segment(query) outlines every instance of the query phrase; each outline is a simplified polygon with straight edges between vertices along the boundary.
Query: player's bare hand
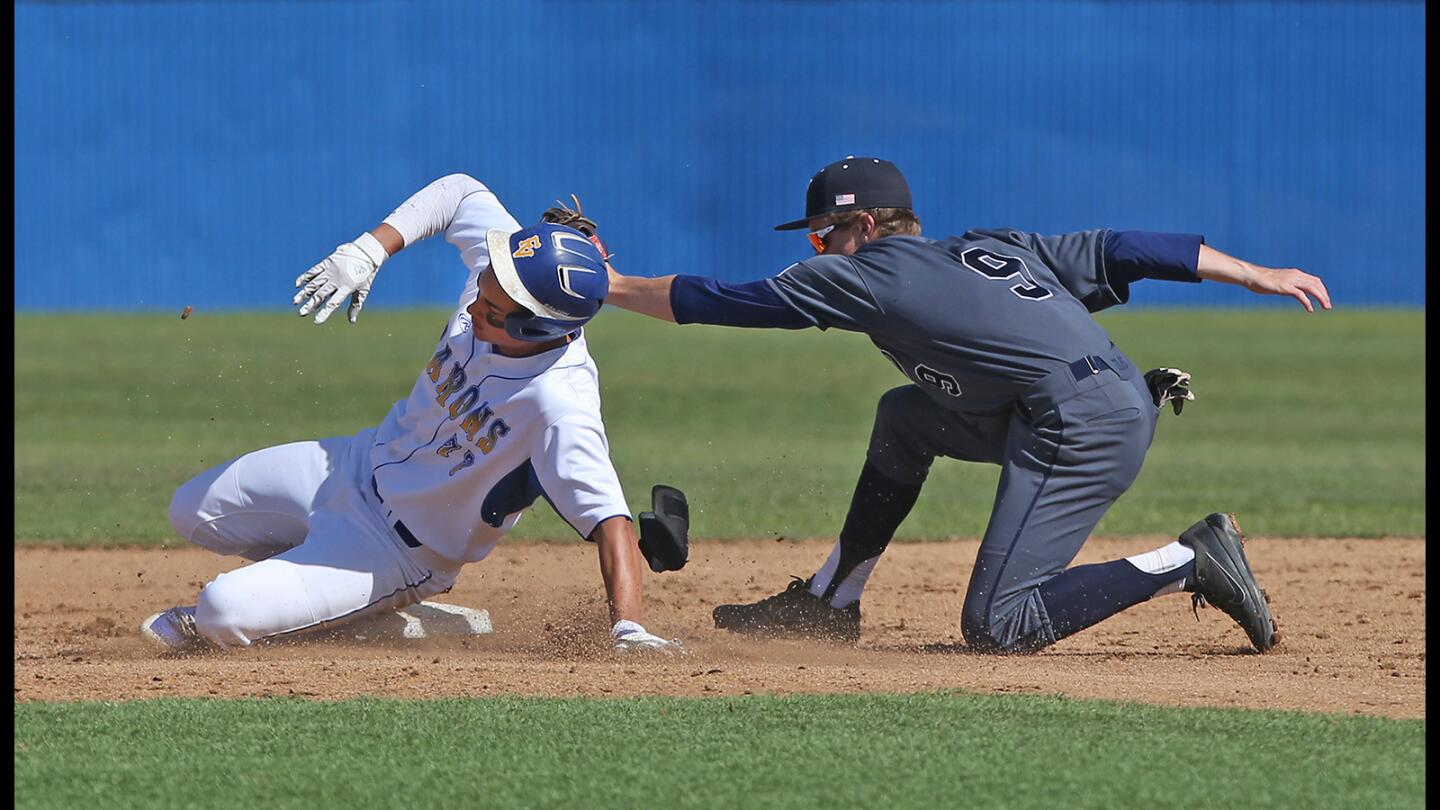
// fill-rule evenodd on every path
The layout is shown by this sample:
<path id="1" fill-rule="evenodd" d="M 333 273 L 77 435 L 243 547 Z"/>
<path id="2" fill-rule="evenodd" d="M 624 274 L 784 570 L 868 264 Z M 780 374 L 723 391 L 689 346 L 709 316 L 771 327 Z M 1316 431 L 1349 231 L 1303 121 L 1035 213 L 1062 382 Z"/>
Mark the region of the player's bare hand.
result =
<path id="1" fill-rule="evenodd" d="M 1250 273 L 1243 285 L 1252 291 L 1260 294 L 1286 295 L 1297 299 L 1308 312 L 1314 312 L 1312 297 L 1326 310 L 1331 309 L 1330 297 L 1321 279 L 1295 268 L 1275 269 L 1249 265 Z"/>
<path id="2" fill-rule="evenodd" d="M 650 633 L 634 621 L 623 620 L 616 622 L 611 632 L 613 650 L 620 653 L 641 652 L 658 653 L 668 655 L 686 654 L 687 650 L 679 639 L 665 639 Z"/>
<path id="3" fill-rule="evenodd" d="M 298 314 L 303 317 L 316 310 L 315 324 L 323 324 L 340 305 L 349 299 L 348 320 L 354 324 L 368 296 L 371 286 L 380 266 L 388 255 L 380 243 L 367 233 L 356 240 L 339 245 L 332 254 L 296 278 L 295 286 L 299 289 L 291 302 L 298 307 Z"/>

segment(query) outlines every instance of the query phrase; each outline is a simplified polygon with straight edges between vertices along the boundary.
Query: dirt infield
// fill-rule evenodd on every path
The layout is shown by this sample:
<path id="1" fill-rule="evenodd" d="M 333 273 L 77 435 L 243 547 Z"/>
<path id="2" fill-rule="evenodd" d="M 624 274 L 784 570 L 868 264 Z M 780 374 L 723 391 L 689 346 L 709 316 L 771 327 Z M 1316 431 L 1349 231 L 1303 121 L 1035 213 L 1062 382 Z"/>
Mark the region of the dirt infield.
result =
<path id="1" fill-rule="evenodd" d="M 15 701 L 107 700 L 170 696 L 302 696 L 327 699 L 358 696 L 619 695 L 727 696 L 758 693 L 902 692 L 956 688 L 994 693 L 1047 693 L 1171 705 L 1267 708 L 1405 717 L 1425 717 L 1425 540 L 1259 540 L 1246 547 L 1276 611 L 1283 639 L 1271 655 L 1252 654 L 1242 631 L 1217 609 L 1201 610 L 1198 623 L 1182 595 L 1158 598 L 1033 656 L 980 655 L 964 651 L 957 620 L 978 541 L 893 545 L 871 580 L 864 604 L 864 636 L 858 650 L 793 642 L 751 642 L 712 629 L 708 612 L 717 603 L 765 596 L 785 585 L 787 573 L 807 575 L 826 555 L 831 541 L 695 543 L 685 571 L 647 578 L 648 627 L 658 633 L 685 638 L 693 653 L 671 660 L 615 657 L 604 644 L 603 599 L 592 545 L 503 545 L 488 561 L 469 567 L 443 601 L 489 609 L 496 629 L 490 636 L 385 643 L 315 641 L 178 657 L 158 655 L 139 639 L 135 626 L 154 609 L 192 600 L 202 583 L 237 563 L 192 549 L 83 551 L 24 548 L 15 550 Z M 1091 540 L 1076 562 L 1096 562 L 1154 548 L 1161 539 Z"/>

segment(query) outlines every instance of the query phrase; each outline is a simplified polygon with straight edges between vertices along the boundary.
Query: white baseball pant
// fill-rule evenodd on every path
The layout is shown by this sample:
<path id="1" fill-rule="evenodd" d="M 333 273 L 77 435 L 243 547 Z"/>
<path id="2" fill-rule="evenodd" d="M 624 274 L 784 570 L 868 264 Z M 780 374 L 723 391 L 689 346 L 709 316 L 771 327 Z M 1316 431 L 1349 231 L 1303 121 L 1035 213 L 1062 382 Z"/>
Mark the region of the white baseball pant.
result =
<path id="1" fill-rule="evenodd" d="M 203 636 L 220 647 L 247 646 L 257 640 L 328 627 L 360 617 L 397 610 L 451 589 L 462 565 L 421 548 L 409 548 L 394 534 L 363 489 L 369 486 L 368 452 L 374 428 L 352 436 L 291 443 L 252 452 L 213 467 L 180 486 L 168 511 L 175 530 L 192 543 L 217 553 L 258 561 L 219 576 L 201 591 L 195 623 Z"/>

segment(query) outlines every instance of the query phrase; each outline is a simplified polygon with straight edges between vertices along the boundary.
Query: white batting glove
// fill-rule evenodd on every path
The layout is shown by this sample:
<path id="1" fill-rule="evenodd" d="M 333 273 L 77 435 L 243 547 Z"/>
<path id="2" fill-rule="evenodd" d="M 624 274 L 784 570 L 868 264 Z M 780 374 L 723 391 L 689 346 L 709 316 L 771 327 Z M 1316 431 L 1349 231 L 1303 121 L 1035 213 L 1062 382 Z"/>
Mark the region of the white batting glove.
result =
<path id="1" fill-rule="evenodd" d="M 299 307 L 298 314 L 303 317 L 320 306 L 314 321 L 317 325 L 323 324 L 345 299 L 349 296 L 348 320 L 354 324 L 368 296 L 372 282 L 388 255 L 378 240 L 367 231 L 352 242 L 339 245 L 331 255 L 296 278 L 295 286 L 300 289 L 291 302 Z"/>
<path id="2" fill-rule="evenodd" d="M 650 633 L 637 623 L 629 620 L 622 620 L 615 623 L 611 632 L 613 641 L 612 649 L 618 652 L 628 652 L 636 650 L 663 652 L 668 655 L 682 654 L 687 651 L 679 639 L 664 639 Z"/>

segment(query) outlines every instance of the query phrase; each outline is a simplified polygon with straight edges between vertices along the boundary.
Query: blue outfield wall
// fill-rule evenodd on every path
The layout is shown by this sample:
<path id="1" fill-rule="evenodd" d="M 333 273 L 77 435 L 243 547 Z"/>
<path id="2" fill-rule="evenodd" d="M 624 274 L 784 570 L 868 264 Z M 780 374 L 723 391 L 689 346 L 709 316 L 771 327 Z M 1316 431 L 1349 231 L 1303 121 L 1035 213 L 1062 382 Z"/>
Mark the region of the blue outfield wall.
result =
<path id="1" fill-rule="evenodd" d="M 571 191 L 602 224 L 622 270 L 641 274 L 694 273 L 741 281 L 772 274 L 809 251 L 803 237 L 770 229 L 802 212 L 805 183 L 818 166 L 851 153 L 887 156 L 906 172 L 929 236 L 1003 225 L 1047 233 L 1103 227 L 1200 232 L 1216 247 L 1270 266 L 1300 266 L 1325 277 L 1339 306 L 1424 304 L 1424 5 L 1417 2 L 730 2 L 20 3 L 15 6 L 15 302 L 19 310 L 285 308 L 295 276 L 439 175 L 462 170 L 490 184 L 523 223 Z M 453 303 L 463 275 L 452 248 L 434 239 L 386 265 L 371 307 Z M 1235 288 L 1149 283 L 1136 290 L 1136 303 L 1228 306 L 1266 303 Z"/>

